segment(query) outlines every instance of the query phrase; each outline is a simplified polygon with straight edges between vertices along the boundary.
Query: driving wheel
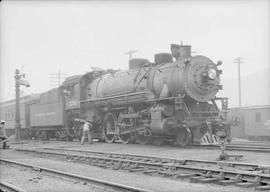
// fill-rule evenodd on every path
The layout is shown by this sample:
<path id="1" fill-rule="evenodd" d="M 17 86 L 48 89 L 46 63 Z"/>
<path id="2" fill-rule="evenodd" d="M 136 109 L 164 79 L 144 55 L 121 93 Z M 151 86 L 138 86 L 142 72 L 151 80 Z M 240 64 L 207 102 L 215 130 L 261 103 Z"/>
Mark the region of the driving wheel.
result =
<path id="1" fill-rule="evenodd" d="M 115 118 L 113 114 L 111 113 L 107 113 L 104 118 L 103 123 L 103 128 L 104 138 L 107 143 L 113 143 L 115 139 L 115 135 L 111 133 L 114 132 L 115 132 L 116 124 Z"/>

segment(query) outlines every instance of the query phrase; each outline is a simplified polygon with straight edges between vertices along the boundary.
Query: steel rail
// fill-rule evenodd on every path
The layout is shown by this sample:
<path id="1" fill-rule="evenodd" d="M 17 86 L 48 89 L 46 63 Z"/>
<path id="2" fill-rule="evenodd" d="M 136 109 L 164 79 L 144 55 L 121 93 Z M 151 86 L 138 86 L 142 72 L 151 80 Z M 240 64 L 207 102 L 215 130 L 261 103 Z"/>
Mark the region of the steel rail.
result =
<path id="1" fill-rule="evenodd" d="M 232 145 L 243 146 L 243 145 L 250 146 L 263 146 L 270 147 L 270 141 L 258 142 L 251 142 L 253 141 L 246 142 L 242 142 L 230 141 L 232 142 L 228 143 L 228 145 Z"/>
<path id="2" fill-rule="evenodd" d="M 0 158 L 0 162 L 20 166 L 37 170 L 48 173 L 57 175 L 62 176 L 73 179 L 80 180 L 91 183 L 91 184 L 109 188 L 114 190 L 116 191 L 135 192 L 152 192 L 152 191 L 135 187 L 117 183 L 99 179 L 91 177 L 88 177 L 76 174 L 66 172 L 40 166 L 24 163 L 10 160 L 6 159 Z"/>
<path id="3" fill-rule="evenodd" d="M 263 146 L 270 147 L 270 141 L 258 142 L 249 141 L 247 142 L 232 142 L 228 145 L 233 145 L 244 146 L 242 145 L 249 146 Z"/>
<path id="4" fill-rule="evenodd" d="M 192 160 L 185 161 L 177 160 L 173 162 L 168 162 L 161 158 L 159 162 L 151 161 L 151 156 L 149 161 L 145 161 L 148 159 L 138 160 L 135 155 L 134 158 L 129 159 L 130 155 L 122 155 L 117 157 L 113 157 L 109 152 L 109 156 L 91 155 L 93 156 L 85 155 L 79 155 L 60 153 L 44 151 L 32 150 L 27 150 L 23 149 L 18 151 L 30 152 L 49 155 L 53 155 L 65 157 L 69 159 L 77 162 L 81 162 L 92 165 L 103 167 L 111 167 L 114 169 L 124 169 L 132 171 L 139 171 L 165 174 L 166 175 L 176 176 L 176 177 L 185 171 L 187 171 L 195 176 L 204 176 L 214 178 L 219 178 L 223 180 L 239 180 L 246 182 L 257 183 L 266 185 L 270 185 L 270 174 L 258 173 L 258 171 L 254 170 L 256 172 L 251 172 L 247 170 L 231 170 L 219 169 L 223 166 L 221 164 L 217 164 L 217 162 L 199 161 L 194 160 L 197 162 L 214 164 L 219 166 L 218 168 L 214 167 L 206 167 L 196 166 L 192 164 L 186 164 L 186 162 L 192 162 Z M 249 164 L 243 164 L 240 166 L 249 166 Z M 259 167 L 259 165 L 250 165 L 253 166 Z M 230 164 L 234 163 L 227 163 Z"/>
<path id="5" fill-rule="evenodd" d="M 228 144 L 230 145 L 226 145 L 226 150 L 244 151 L 257 152 L 264 152 L 262 153 L 270 152 L 270 146 L 256 146 L 248 145 L 244 145 Z M 191 145 L 186 148 L 199 149 L 218 149 L 221 147 L 217 145 Z"/>
<path id="6" fill-rule="evenodd" d="M 1 191 L 6 192 L 26 192 L 26 191 L 18 187 L 13 185 L 13 184 L 7 182 L 1 181 L 0 182 L 0 191 L 3 192 Z"/>

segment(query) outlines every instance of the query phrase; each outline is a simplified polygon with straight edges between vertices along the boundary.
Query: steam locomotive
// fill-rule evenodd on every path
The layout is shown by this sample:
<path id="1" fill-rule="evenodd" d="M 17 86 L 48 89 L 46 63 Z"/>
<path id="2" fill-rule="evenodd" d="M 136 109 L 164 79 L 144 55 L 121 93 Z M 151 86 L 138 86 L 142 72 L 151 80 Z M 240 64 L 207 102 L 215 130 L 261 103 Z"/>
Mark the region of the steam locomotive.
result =
<path id="1" fill-rule="evenodd" d="M 229 141 L 230 135 L 230 123 L 221 115 L 216 102 L 217 100 L 221 101 L 223 109 L 227 109 L 227 98 L 219 98 L 215 97 L 217 93 L 222 87 L 220 84 L 220 74 L 223 72 L 217 68 L 222 62 L 215 64 L 208 58 L 204 56 L 191 56 L 191 46 L 187 45 L 181 45 L 171 44 L 171 54 L 167 53 L 162 53 L 156 54 L 153 63 L 146 59 L 136 58 L 129 60 L 129 70 L 108 70 L 106 71 L 98 69 L 84 75 L 71 78 L 66 80 L 61 87 L 65 96 L 66 107 L 66 111 L 70 114 L 69 119 L 74 119 L 80 117 L 92 121 L 94 125 L 94 129 L 93 133 L 95 138 L 105 139 L 106 142 L 111 143 L 117 140 L 123 143 L 136 142 L 141 144 L 145 144 L 151 142 L 160 143 L 164 141 L 169 140 L 183 146 L 192 143 L 201 143 L 203 139 L 207 139 L 210 143 L 216 141 L 218 134 L 226 135 Z"/>
<path id="2" fill-rule="evenodd" d="M 220 83 L 220 76 L 223 70 L 217 69 L 221 62 L 215 63 L 205 56 L 191 56 L 191 46 L 171 44 L 171 53 L 160 53 L 155 55 L 154 62 L 140 58 L 134 58 L 129 60 L 129 70 L 104 70 L 96 68 L 92 72 L 67 78 L 60 87 L 41 94 L 38 100 L 36 97 L 34 102 L 29 102 L 25 108 L 29 109 L 28 116 L 29 120 L 30 134 L 34 136 L 42 135 L 47 137 L 68 138 L 80 137 L 80 127 L 77 120 L 82 119 L 91 121 L 93 125 L 92 137 L 111 143 L 118 141 L 122 143 L 136 142 L 142 144 L 153 142 L 157 144 L 168 141 L 184 146 L 193 143 L 214 143 L 220 135 L 230 141 L 230 125 L 218 107 L 217 101 L 221 101 L 222 111 L 227 109 L 227 98 L 219 98 L 215 96 L 222 87 Z"/>

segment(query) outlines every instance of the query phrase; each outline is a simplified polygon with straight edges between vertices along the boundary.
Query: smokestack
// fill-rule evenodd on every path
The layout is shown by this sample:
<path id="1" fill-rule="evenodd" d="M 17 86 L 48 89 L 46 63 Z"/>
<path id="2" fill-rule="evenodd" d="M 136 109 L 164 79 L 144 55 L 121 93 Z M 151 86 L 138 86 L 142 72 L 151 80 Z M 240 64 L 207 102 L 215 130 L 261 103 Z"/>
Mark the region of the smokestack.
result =
<path id="1" fill-rule="evenodd" d="M 171 44 L 171 52 L 173 57 L 177 60 L 185 58 L 191 57 L 191 46 L 189 45 L 185 45 Z"/>

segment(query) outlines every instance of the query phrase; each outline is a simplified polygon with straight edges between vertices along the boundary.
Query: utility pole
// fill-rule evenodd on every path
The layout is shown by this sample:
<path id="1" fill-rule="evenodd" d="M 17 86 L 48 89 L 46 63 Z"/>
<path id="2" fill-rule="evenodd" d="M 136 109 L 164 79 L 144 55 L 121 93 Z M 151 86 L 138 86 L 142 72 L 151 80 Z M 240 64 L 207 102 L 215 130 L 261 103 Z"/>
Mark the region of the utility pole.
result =
<path id="1" fill-rule="evenodd" d="M 132 55 L 138 51 L 136 50 L 131 50 L 129 51 L 124 54 L 129 55 L 129 58 L 132 59 Z"/>
<path id="2" fill-rule="evenodd" d="M 21 138 L 21 132 L 20 115 L 20 85 L 23 85 L 27 87 L 30 87 L 30 83 L 23 79 L 24 77 L 25 79 L 25 75 L 24 73 L 20 74 L 20 72 L 17 68 L 15 71 L 15 85 L 16 101 L 16 105 L 15 122 L 15 127 L 16 133 L 15 131 L 16 137 L 16 139 L 18 142 Z"/>
<path id="3" fill-rule="evenodd" d="M 239 103 L 239 107 L 242 107 L 242 103 L 241 90 L 241 79 L 240 64 L 243 63 L 244 63 L 243 58 L 239 57 L 235 59 L 234 62 L 235 63 L 239 64 L 238 65 L 238 91 Z"/>
<path id="4" fill-rule="evenodd" d="M 52 73 L 50 74 L 50 78 L 51 86 L 57 86 L 59 87 L 62 83 L 66 77 L 68 75 L 66 74 L 61 72 L 60 68 L 58 71 L 58 73 Z"/>

